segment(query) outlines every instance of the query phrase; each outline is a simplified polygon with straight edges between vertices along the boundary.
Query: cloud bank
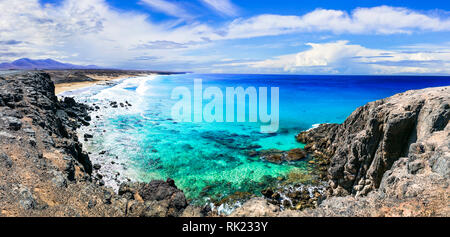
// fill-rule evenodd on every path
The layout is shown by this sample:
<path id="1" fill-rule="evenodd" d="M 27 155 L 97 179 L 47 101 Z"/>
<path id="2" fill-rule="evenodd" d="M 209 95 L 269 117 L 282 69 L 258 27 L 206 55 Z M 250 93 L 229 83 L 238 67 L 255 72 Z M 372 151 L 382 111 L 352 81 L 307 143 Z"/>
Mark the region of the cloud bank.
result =
<path id="1" fill-rule="evenodd" d="M 441 74 L 450 74 L 450 46 L 448 43 L 446 48 L 432 49 L 421 48 L 421 51 L 411 52 L 400 50 L 392 50 L 372 49 L 366 48 L 360 45 L 351 44 L 347 41 L 338 41 L 336 42 L 324 43 L 320 44 L 316 43 L 307 43 L 310 49 L 295 54 L 278 56 L 271 59 L 251 62 L 221 64 L 218 66 L 227 67 L 240 67 L 245 66 L 254 68 L 280 72 L 299 73 L 322 73 L 345 74 L 365 74 L 369 72 L 371 74 L 413 74 L 418 73 Z"/>
<path id="2" fill-rule="evenodd" d="M 306 14 L 297 16 L 277 15 L 259 15 L 248 18 L 239 18 L 212 26 L 208 23 L 200 22 L 194 17 L 181 25 L 177 19 L 160 22 L 153 22 L 150 15 L 140 12 L 124 11 L 113 8 L 104 0 L 65 0 L 59 5 L 41 5 L 38 0 L 0 0 L 0 61 L 11 61 L 19 57 L 42 58 L 51 58 L 77 64 L 96 64 L 100 66 L 126 67 L 157 68 L 168 65 L 174 70 L 194 70 L 198 68 L 207 68 L 224 58 L 214 54 L 195 55 L 196 50 L 207 49 L 213 50 L 217 43 L 232 40 L 302 33 L 328 33 L 336 35 L 367 35 L 412 34 L 424 32 L 450 32 L 450 18 L 431 12 L 419 12 L 408 9 L 385 6 L 369 8 L 358 8 L 349 13 L 344 11 L 337 10 L 317 9 Z M 353 45 L 345 41 L 338 41 L 325 44 L 308 44 L 312 49 L 297 54 L 283 55 L 245 65 L 251 68 L 281 69 L 286 72 L 296 72 L 306 68 L 332 72 L 336 70 L 344 72 L 342 62 L 346 62 L 347 68 L 354 65 L 354 70 L 363 69 L 380 72 L 388 68 L 404 68 L 408 71 L 439 71 L 442 66 L 448 63 L 447 53 L 421 53 L 411 54 L 392 51 L 368 49 L 360 45 Z M 165 0 L 141 0 L 141 3 L 166 14 L 180 18 L 192 16 L 189 12 L 173 2 Z M 216 11 L 229 16 L 235 16 L 238 8 L 228 0 L 200 0 Z M 411 66 L 411 62 L 422 61 L 415 67 Z"/>
<path id="3" fill-rule="evenodd" d="M 419 32 L 428 31 L 433 32 L 450 30 L 450 19 L 446 18 L 442 18 L 437 15 L 420 13 L 404 8 L 384 6 L 369 8 L 357 8 L 350 14 L 344 11 L 336 10 L 317 9 L 302 16 L 265 15 L 261 15 L 246 19 L 238 19 L 232 22 L 228 27 L 228 37 L 232 38 L 237 37 L 252 37 L 283 34 L 297 32 L 329 32 L 337 34 L 410 34 L 414 32 Z"/>

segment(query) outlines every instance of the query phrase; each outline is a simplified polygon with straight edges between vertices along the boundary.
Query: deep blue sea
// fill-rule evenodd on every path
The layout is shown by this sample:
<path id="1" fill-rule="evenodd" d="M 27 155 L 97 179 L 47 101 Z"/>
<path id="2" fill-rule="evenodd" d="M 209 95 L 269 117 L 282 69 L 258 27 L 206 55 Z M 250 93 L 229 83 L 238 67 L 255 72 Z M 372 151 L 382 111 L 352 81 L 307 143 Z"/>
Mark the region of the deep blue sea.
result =
<path id="1" fill-rule="evenodd" d="M 219 199 L 237 192 L 253 193 L 258 195 L 265 182 L 278 178 L 288 177 L 294 173 L 309 173 L 313 169 L 306 160 L 293 163 L 273 164 L 248 155 L 251 150 L 274 149 L 285 150 L 304 147 L 295 141 L 295 135 L 318 124 L 325 123 L 341 123 L 358 107 L 372 101 L 387 97 L 408 90 L 450 85 L 450 77 L 404 76 L 312 76 L 290 75 L 234 75 L 212 74 L 181 74 L 177 75 L 132 78 L 119 81 L 114 85 L 105 86 L 101 85 L 62 94 L 66 96 L 75 96 L 80 101 L 100 106 L 100 110 L 94 113 L 95 122 L 81 132 L 95 133 L 94 139 L 84 144 L 86 149 L 91 152 L 95 163 L 100 163 L 107 172 L 120 173 L 120 177 L 140 181 L 171 178 L 175 180 L 178 187 L 182 189 L 190 199 L 201 202 L 211 199 Z M 178 101 L 171 99 L 172 90 L 180 85 L 192 89 L 194 79 L 203 79 L 203 89 L 212 86 L 220 88 L 225 93 L 225 87 L 279 87 L 280 128 L 276 134 L 265 134 L 260 132 L 260 123 L 196 123 L 176 122 L 171 117 L 171 108 Z M 132 107 L 114 109 L 109 106 L 111 101 L 131 103 Z M 106 151 L 106 155 L 96 155 L 101 151 Z"/>

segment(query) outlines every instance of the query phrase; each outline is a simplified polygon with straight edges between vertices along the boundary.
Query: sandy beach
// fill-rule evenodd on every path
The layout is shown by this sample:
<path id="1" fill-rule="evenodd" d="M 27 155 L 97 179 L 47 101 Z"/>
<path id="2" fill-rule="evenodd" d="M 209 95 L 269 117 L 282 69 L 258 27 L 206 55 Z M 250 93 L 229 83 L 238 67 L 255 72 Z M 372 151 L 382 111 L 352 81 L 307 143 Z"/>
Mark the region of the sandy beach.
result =
<path id="1" fill-rule="evenodd" d="M 57 95 L 62 93 L 68 91 L 79 89 L 95 85 L 106 83 L 110 81 L 123 79 L 133 77 L 140 76 L 144 76 L 153 75 L 151 74 L 144 74 L 138 75 L 134 74 L 126 75 L 111 75 L 107 76 L 99 75 L 87 74 L 86 76 L 92 79 L 92 81 L 73 82 L 61 83 L 56 83 L 55 86 L 55 94 Z"/>

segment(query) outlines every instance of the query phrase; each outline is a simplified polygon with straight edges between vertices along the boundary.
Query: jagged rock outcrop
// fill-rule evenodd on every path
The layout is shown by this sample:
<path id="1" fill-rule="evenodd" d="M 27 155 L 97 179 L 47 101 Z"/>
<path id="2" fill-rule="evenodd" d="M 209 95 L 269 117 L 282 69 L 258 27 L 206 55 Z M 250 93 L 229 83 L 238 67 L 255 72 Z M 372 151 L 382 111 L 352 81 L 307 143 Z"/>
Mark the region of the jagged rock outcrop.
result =
<path id="1" fill-rule="evenodd" d="M 357 109 L 342 125 L 323 125 L 318 128 L 299 134 L 297 138 L 300 142 L 308 143 L 307 149 L 317 154 L 330 157 L 331 163 L 328 172 L 328 176 L 333 195 L 343 196 L 349 194 L 364 195 L 380 187 L 384 174 L 402 157 L 411 157 L 411 162 L 407 163 L 412 173 L 416 173 L 425 167 L 423 160 L 429 162 L 431 166 L 436 166 L 435 170 L 439 170 L 442 175 L 448 175 L 448 160 L 440 147 L 445 147 L 449 137 L 448 122 L 450 118 L 450 91 L 448 87 L 405 92 L 389 98 L 370 103 Z M 431 159 L 432 155 L 440 158 Z M 440 157 L 436 151 L 441 151 Z"/>
<path id="2" fill-rule="evenodd" d="M 155 187 L 148 190 L 144 189 L 139 196 L 138 189 L 131 189 L 127 192 L 117 194 L 111 189 L 100 186 L 95 182 L 98 178 L 91 175 L 93 167 L 88 155 L 83 150 L 75 129 L 88 124 L 91 119 L 88 113 L 91 109 L 87 106 L 79 103 L 69 97 L 60 102 L 55 95 L 55 87 L 47 73 L 30 73 L 11 74 L 0 78 L 0 216 L 155 216 L 174 216 L 185 215 L 184 210 L 188 205 L 182 191 L 177 189 L 172 181 L 167 182 L 155 181 L 148 184 L 128 184 L 132 186 Z M 148 197 L 147 192 L 155 192 L 160 194 L 156 200 Z M 194 215 L 194 210 L 191 206 L 189 214 Z"/>
<path id="3" fill-rule="evenodd" d="M 269 216 L 450 216 L 450 124 L 450 87 L 440 87 L 406 92 L 381 100 L 369 103 L 353 112 L 343 124 L 325 124 L 297 135 L 297 141 L 307 144 L 305 150 L 314 156 L 330 161 L 328 176 L 330 186 L 327 199 L 320 204 L 318 208 L 296 212 L 291 210 L 282 212 L 275 211 Z M 238 216 L 248 213 L 250 203 L 237 210 L 234 214 Z"/>
<path id="4" fill-rule="evenodd" d="M 173 180 L 169 178 L 167 181 L 155 180 L 148 183 L 121 183 L 118 194 L 128 200 L 129 209 L 128 216 L 143 217 L 155 217 L 180 216 L 184 215 L 191 216 L 202 216 L 201 212 L 193 213 L 196 208 L 191 206 L 185 213 L 185 210 L 188 206 L 186 198 L 183 192 L 177 188 Z"/>

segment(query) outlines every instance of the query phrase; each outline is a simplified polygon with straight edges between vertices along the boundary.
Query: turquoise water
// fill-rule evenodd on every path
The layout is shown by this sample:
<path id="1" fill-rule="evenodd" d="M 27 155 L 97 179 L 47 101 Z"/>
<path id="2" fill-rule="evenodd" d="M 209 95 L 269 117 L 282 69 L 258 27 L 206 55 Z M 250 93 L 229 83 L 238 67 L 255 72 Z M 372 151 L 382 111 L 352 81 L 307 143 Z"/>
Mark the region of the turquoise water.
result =
<path id="1" fill-rule="evenodd" d="M 85 143 L 85 147 L 94 154 L 94 161 L 105 164 L 108 169 L 120 172 L 122 176 L 139 181 L 171 178 L 175 180 L 178 187 L 185 191 L 186 195 L 194 201 L 218 200 L 237 192 L 259 194 L 261 189 L 283 177 L 293 173 L 311 174 L 314 169 L 306 160 L 292 163 L 272 164 L 255 157 L 248 156 L 248 151 L 274 148 L 284 150 L 302 147 L 295 139 L 295 135 L 319 123 L 341 123 L 352 111 L 368 102 L 387 97 L 406 90 L 437 86 L 450 85 L 450 77 L 415 77 L 315 76 L 241 75 L 212 75 L 186 74 L 182 75 L 159 76 L 125 79 L 112 86 L 97 86 L 63 94 L 68 96 L 75 95 L 79 100 L 102 107 L 92 117 L 100 116 L 90 127 L 84 129 L 95 134 L 94 139 Z M 173 88 L 180 86 L 193 87 L 193 81 L 197 78 L 203 79 L 203 87 L 216 86 L 225 91 L 225 87 L 280 87 L 280 130 L 275 134 L 260 134 L 260 123 L 191 123 L 175 122 L 171 117 L 171 108 L 177 101 L 170 98 Z M 109 106 L 110 101 L 129 102 L 131 107 L 114 109 Z M 98 151 L 106 151 L 105 155 L 97 157 Z M 115 165 L 108 166 L 113 159 Z"/>

